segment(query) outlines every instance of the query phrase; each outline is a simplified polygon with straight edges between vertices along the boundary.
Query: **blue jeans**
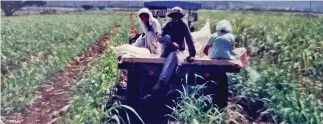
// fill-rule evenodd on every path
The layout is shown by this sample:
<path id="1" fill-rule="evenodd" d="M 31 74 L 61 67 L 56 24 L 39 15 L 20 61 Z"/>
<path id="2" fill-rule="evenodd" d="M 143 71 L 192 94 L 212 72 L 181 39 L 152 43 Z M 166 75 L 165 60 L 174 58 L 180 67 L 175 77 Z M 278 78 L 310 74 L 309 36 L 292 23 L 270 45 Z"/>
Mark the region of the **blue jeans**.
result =
<path id="1" fill-rule="evenodd" d="M 179 59 L 182 59 L 178 57 L 178 53 L 179 55 L 178 51 L 173 51 L 175 52 L 171 52 L 167 57 L 163 67 L 162 71 L 160 75 L 159 80 L 165 82 L 163 83 L 168 83 L 168 82 L 172 75 L 179 62 Z"/>
<path id="2" fill-rule="evenodd" d="M 184 58 L 180 57 L 183 51 L 178 51 L 180 50 L 173 51 L 171 42 L 172 44 L 171 37 L 169 35 L 165 35 L 165 36 L 159 39 L 158 41 L 162 44 L 163 44 L 162 49 L 161 57 L 166 58 L 166 60 L 163 67 L 162 71 L 159 78 L 159 81 L 162 81 L 164 83 L 168 83 L 168 82 L 172 75 L 175 69 L 178 65 L 181 65 L 178 63 L 181 63 L 183 59 Z"/>

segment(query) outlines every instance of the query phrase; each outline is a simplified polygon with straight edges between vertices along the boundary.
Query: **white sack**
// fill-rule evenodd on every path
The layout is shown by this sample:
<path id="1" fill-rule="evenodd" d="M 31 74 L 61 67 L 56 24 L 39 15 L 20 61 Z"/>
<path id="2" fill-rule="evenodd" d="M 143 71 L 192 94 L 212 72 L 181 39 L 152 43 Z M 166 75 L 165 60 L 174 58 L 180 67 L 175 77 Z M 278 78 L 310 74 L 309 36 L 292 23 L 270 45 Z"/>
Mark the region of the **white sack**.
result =
<path id="1" fill-rule="evenodd" d="M 125 56 L 133 57 L 150 57 L 151 55 L 151 54 L 148 49 L 144 48 L 142 48 L 134 46 L 127 44 L 125 44 L 120 46 L 114 47 L 112 46 L 111 48 L 117 56 L 124 56 L 126 53 L 127 55 Z"/>
<path id="2" fill-rule="evenodd" d="M 202 58 L 200 57 L 206 56 L 205 54 L 204 56 L 203 50 L 207 43 L 209 39 L 212 35 L 210 27 L 210 23 L 208 18 L 205 24 L 199 31 L 193 32 L 192 31 L 192 35 L 196 51 L 196 57 Z M 186 50 L 185 48 L 184 54 L 187 56 L 189 55 L 188 50 L 187 44 L 186 46 Z"/>

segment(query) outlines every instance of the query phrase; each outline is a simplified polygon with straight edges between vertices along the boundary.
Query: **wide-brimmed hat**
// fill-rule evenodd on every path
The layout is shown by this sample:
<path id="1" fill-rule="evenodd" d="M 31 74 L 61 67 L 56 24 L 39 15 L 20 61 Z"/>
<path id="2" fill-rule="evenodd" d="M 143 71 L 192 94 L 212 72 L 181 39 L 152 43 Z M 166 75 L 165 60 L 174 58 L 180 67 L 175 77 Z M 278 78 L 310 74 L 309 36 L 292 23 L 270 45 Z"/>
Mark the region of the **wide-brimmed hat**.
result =
<path id="1" fill-rule="evenodd" d="M 183 9 L 177 6 L 173 8 L 172 7 L 171 11 L 167 16 L 171 18 L 177 15 L 178 15 L 182 18 L 186 15 L 183 13 Z"/>

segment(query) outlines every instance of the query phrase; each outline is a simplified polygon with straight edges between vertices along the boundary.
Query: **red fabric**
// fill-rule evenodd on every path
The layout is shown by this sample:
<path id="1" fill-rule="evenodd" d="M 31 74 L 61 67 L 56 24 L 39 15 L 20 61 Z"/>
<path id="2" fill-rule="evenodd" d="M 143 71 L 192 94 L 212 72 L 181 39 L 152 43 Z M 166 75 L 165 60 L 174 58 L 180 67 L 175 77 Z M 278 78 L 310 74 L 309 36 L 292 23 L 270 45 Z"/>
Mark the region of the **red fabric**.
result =
<path id="1" fill-rule="evenodd" d="M 203 51 L 204 54 L 208 56 L 208 51 L 211 46 L 207 45 L 207 47 L 206 45 Z"/>
<path id="2" fill-rule="evenodd" d="M 243 69 L 244 68 L 247 66 L 248 66 L 249 55 L 248 57 L 247 53 L 247 49 L 244 47 L 239 47 L 241 48 L 236 48 L 232 51 L 236 54 L 236 57 L 241 61 Z"/>

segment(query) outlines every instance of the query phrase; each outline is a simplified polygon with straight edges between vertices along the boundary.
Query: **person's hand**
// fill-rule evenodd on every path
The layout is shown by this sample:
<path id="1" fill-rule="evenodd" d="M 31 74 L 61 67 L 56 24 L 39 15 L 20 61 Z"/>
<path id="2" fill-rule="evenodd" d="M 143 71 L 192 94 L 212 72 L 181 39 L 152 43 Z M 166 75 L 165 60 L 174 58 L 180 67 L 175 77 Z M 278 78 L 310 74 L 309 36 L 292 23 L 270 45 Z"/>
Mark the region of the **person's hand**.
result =
<path id="1" fill-rule="evenodd" d="M 179 46 L 176 42 L 175 42 L 173 42 L 173 46 L 175 46 L 178 50 Z"/>
<path id="2" fill-rule="evenodd" d="M 189 63 L 193 62 L 195 59 L 195 57 L 193 56 L 189 56 L 186 58 Z"/>
<path id="3" fill-rule="evenodd" d="M 154 42 L 150 45 L 152 45 L 151 48 L 151 52 L 155 54 L 157 53 L 157 42 Z"/>

